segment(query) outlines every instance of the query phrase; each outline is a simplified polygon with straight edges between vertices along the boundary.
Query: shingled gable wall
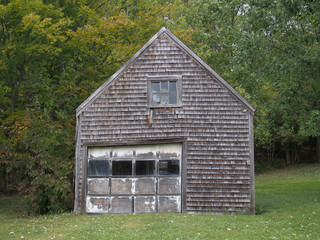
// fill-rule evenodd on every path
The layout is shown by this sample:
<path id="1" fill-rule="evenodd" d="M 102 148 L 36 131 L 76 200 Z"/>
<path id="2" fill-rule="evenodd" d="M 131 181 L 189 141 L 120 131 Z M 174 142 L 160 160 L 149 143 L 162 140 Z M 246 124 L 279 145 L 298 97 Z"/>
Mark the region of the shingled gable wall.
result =
<path id="1" fill-rule="evenodd" d="M 247 211 L 254 212 L 253 147 L 253 120 L 254 108 L 248 103 L 218 75 L 182 43 L 167 29 L 163 28 L 120 70 L 78 108 L 77 123 L 77 139 L 75 181 L 75 212 L 84 211 L 85 196 L 84 189 L 85 179 L 84 168 L 86 152 L 86 146 L 95 143 L 102 145 L 119 145 L 143 141 L 156 140 L 170 142 L 180 139 L 185 145 L 186 176 L 183 180 L 184 210 L 191 213 L 216 213 Z M 169 77 L 173 75 L 182 77 L 182 107 L 172 108 L 153 108 L 152 113 L 152 125 L 150 126 L 147 117 L 152 112 L 147 103 L 147 79 L 153 76 L 164 76 Z"/>

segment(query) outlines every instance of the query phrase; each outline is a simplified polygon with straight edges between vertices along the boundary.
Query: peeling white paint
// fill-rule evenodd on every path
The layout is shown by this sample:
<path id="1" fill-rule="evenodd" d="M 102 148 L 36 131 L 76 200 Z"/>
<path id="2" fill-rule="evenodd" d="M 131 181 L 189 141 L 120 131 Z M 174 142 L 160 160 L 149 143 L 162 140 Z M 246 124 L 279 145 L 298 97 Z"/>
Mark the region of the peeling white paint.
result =
<path id="1" fill-rule="evenodd" d="M 150 154 L 156 156 L 157 153 L 161 155 L 162 154 L 171 155 L 176 157 L 174 158 L 178 158 L 181 159 L 182 149 L 182 144 L 180 143 L 172 143 L 168 144 L 147 145 L 129 146 L 106 147 L 89 147 L 88 150 L 88 156 L 92 158 L 110 158 L 110 154 L 112 151 L 112 157 L 115 158 L 130 158 L 134 157 L 134 153 L 135 151 L 137 156 L 139 155 Z"/>
<path id="2" fill-rule="evenodd" d="M 155 211 L 156 207 L 156 200 L 157 199 L 153 198 L 152 206 L 151 206 L 153 211 Z"/>
<path id="3" fill-rule="evenodd" d="M 88 181 L 90 185 L 93 184 L 94 181 L 100 183 L 107 181 L 106 180 L 106 178 L 88 178 Z"/>
<path id="4" fill-rule="evenodd" d="M 111 188 L 111 194 L 115 195 L 128 194 L 132 194 L 131 189 L 132 191 L 132 178 L 121 178 L 117 179 L 112 179 Z"/>
<path id="5" fill-rule="evenodd" d="M 181 178 L 179 177 L 174 178 L 162 177 L 163 178 L 159 178 L 158 189 L 159 187 L 159 193 L 162 194 L 180 194 L 181 192 Z"/>
<path id="6" fill-rule="evenodd" d="M 130 177 L 115 178 L 111 177 L 103 178 L 88 178 L 88 195 L 86 198 L 87 213 L 129 213 L 130 211 L 141 212 L 157 212 L 161 208 L 163 212 L 181 212 L 181 176 L 167 175 L 162 176 Z M 182 143 L 171 143 L 169 144 L 146 145 L 130 146 L 106 147 L 92 147 L 88 148 L 88 157 L 91 158 L 110 159 L 110 160 L 118 158 L 135 161 L 142 159 L 179 159 L 181 164 L 182 150 Z M 108 191 L 102 192 L 105 183 L 108 183 Z M 90 191 L 94 186 L 95 192 Z M 132 202 L 134 205 L 132 210 Z M 99 196 L 92 194 L 99 194 Z M 180 172 L 182 167 L 180 166 Z M 161 204 L 159 201 L 161 198 Z M 122 195 L 127 195 L 126 197 Z M 134 203 L 133 198 L 135 199 Z"/>
<path id="7" fill-rule="evenodd" d="M 136 155 L 139 156 L 148 154 L 153 153 L 155 157 L 156 155 L 157 150 L 158 152 L 158 145 L 141 145 L 136 147 Z"/>
<path id="8" fill-rule="evenodd" d="M 161 157 L 161 154 L 172 154 L 174 156 L 175 154 L 175 158 L 177 158 L 181 159 L 182 152 L 182 144 L 180 143 L 176 143 L 172 144 L 162 144 L 157 145 L 158 147 L 158 151 Z"/>
<path id="9" fill-rule="evenodd" d="M 177 211 L 180 212 L 181 212 L 181 197 L 179 196 L 176 197 L 177 207 Z"/>
<path id="10" fill-rule="evenodd" d="M 112 213 L 132 213 L 132 197 L 117 197 L 119 196 L 112 198 L 111 202 L 110 203 L 111 206 L 110 211 Z"/>
<path id="11" fill-rule="evenodd" d="M 105 201 L 107 204 L 108 202 L 108 197 L 95 197 L 87 196 L 86 201 L 86 207 L 87 213 L 107 213 L 108 211 L 107 206 L 105 206 L 101 203 L 97 204 L 94 204 L 93 201 L 95 199 Z"/>
<path id="12" fill-rule="evenodd" d="M 110 156 L 110 152 L 113 150 L 109 147 L 91 147 L 89 148 L 88 149 L 88 156 L 92 158 L 109 158 Z"/>
<path id="13" fill-rule="evenodd" d="M 146 205 L 146 206 L 151 208 L 153 212 L 154 211 L 155 211 L 156 204 L 156 200 L 154 196 L 151 201 L 145 201 L 144 205 Z"/>
<path id="14" fill-rule="evenodd" d="M 181 197 L 179 196 L 158 196 L 158 197 L 159 206 L 158 204 L 159 212 L 181 212 Z M 161 200 L 162 198 L 162 201 Z M 162 206 L 161 204 L 162 203 Z"/>
<path id="15" fill-rule="evenodd" d="M 167 198 L 171 201 L 175 202 L 177 206 L 177 211 L 180 212 L 181 212 L 181 197 L 179 196 L 170 196 Z"/>
<path id="16" fill-rule="evenodd" d="M 105 178 L 89 178 L 87 179 L 88 183 L 88 194 L 107 194 L 109 191 L 109 179 Z"/>
<path id="17" fill-rule="evenodd" d="M 134 198 L 135 199 L 134 204 L 135 202 L 135 208 L 134 208 L 136 213 L 149 213 L 156 212 L 156 197 L 154 196 L 149 196 L 143 197 L 139 196 Z"/>
<path id="18" fill-rule="evenodd" d="M 116 158 L 131 158 L 135 155 L 133 155 L 134 150 L 135 150 L 133 146 L 122 146 L 120 147 L 114 147 L 113 152 L 113 157 Z"/>
<path id="19" fill-rule="evenodd" d="M 154 178 L 153 181 L 154 179 L 153 183 L 154 181 L 154 192 L 158 191 L 157 190 L 158 180 L 158 178 Z"/>
<path id="20" fill-rule="evenodd" d="M 132 194 L 135 194 L 136 192 L 136 187 L 135 189 L 137 179 L 135 178 L 133 179 L 132 180 L 132 185 L 131 190 Z"/>
<path id="21" fill-rule="evenodd" d="M 110 203 L 112 203 L 114 198 L 115 197 L 110 197 Z M 110 204 L 110 206 L 109 211 L 112 212 L 112 204 Z"/>
<path id="22" fill-rule="evenodd" d="M 176 179 L 178 180 L 176 183 L 175 188 L 180 190 L 181 193 L 181 178 Z"/>

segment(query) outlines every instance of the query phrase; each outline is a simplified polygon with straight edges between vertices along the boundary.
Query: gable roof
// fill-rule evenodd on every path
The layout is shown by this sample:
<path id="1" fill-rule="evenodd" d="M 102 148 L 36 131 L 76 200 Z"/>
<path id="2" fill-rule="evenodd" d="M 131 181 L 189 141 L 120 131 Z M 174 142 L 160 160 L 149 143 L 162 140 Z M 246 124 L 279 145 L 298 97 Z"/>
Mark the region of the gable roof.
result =
<path id="1" fill-rule="evenodd" d="M 242 97 L 238 91 L 237 91 L 228 83 L 216 72 L 199 57 L 180 40 L 167 28 L 163 27 L 137 52 L 117 71 L 92 94 L 81 104 L 80 104 L 76 110 L 76 115 L 79 116 L 86 108 L 88 106 L 103 93 L 106 88 L 124 72 L 129 68 L 129 66 L 151 46 L 152 46 L 161 35 L 165 33 L 186 53 L 213 76 L 220 84 L 227 88 L 234 97 L 242 102 L 251 112 L 255 112 L 255 108 L 246 100 Z"/>

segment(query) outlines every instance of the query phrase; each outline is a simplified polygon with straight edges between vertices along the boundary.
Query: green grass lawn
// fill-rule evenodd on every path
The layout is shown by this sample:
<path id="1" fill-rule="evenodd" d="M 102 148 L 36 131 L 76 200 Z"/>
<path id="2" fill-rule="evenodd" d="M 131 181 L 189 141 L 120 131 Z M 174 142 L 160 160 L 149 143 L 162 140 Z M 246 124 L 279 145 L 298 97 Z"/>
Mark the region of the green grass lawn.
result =
<path id="1" fill-rule="evenodd" d="M 320 240 L 320 164 L 310 164 L 291 167 L 256 176 L 256 207 L 258 215 L 204 215 L 182 214 L 142 214 L 120 215 L 99 215 L 95 216 L 83 215 L 76 216 L 72 213 L 29 217 L 25 213 L 25 200 L 16 196 L 0 196 L 0 239 L 105 239 L 313 239 Z"/>

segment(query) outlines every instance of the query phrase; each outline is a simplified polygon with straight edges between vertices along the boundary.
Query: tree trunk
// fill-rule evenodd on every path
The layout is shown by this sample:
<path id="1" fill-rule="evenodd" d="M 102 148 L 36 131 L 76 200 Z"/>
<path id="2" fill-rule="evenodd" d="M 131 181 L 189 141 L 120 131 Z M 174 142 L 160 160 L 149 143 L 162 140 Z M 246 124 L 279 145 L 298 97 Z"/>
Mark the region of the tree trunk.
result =
<path id="1" fill-rule="evenodd" d="M 8 191 L 9 186 L 9 182 L 7 169 L 7 165 L 5 164 L 4 163 L 3 172 L 4 184 L 5 185 L 1 186 L 0 185 L 1 189 L 0 187 L 0 191 L 3 186 L 3 190 L 6 192 Z"/>
<path id="2" fill-rule="evenodd" d="M 6 189 L 5 189 L 8 193 L 9 189 L 9 181 L 8 172 L 6 168 L 5 170 L 5 172 L 6 176 L 5 174 L 6 180 L 5 179 L 6 183 L 6 187 L 5 185 Z"/>
<path id="3" fill-rule="evenodd" d="M 290 157 L 290 152 L 288 147 L 286 150 L 286 161 L 287 165 L 290 165 L 291 164 Z"/>
<path id="4" fill-rule="evenodd" d="M 320 163 L 320 136 L 317 137 L 316 150 L 317 162 Z"/>

